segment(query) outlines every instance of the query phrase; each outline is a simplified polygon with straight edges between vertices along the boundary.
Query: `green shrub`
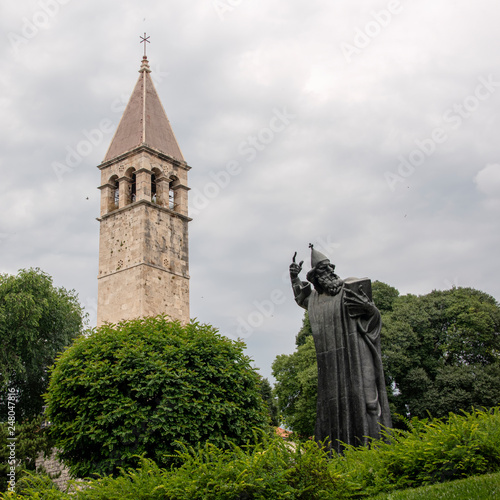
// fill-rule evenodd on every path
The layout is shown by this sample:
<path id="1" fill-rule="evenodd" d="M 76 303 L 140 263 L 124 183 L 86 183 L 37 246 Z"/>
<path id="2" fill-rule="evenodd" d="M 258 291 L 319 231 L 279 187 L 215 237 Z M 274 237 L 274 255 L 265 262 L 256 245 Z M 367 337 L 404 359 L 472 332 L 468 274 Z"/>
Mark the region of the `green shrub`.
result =
<path id="1" fill-rule="evenodd" d="M 71 495 L 56 491 L 47 479 L 34 476 L 26 482 L 23 493 L 10 498 L 79 499 L 107 500 L 148 499 L 192 500 L 201 499 L 330 499 L 367 497 L 382 493 L 482 474 L 500 471 L 500 412 L 498 408 L 488 412 L 476 411 L 459 416 L 451 414 L 447 420 L 429 421 L 414 419 L 410 422 L 411 431 L 393 431 L 392 443 L 374 442 L 371 448 L 346 447 L 344 456 L 331 456 L 313 441 L 293 444 L 276 437 L 254 438 L 253 443 L 242 446 L 218 447 L 208 443 L 192 447 L 180 444 L 177 453 L 181 466 L 164 470 L 148 458 L 142 457 L 138 469 L 121 470 L 117 478 L 109 476 L 87 482 L 85 486 Z M 451 492 L 472 491 L 470 482 L 464 486 L 450 487 Z M 457 496 L 435 496 L 435 498 L 473 498 Z M 424 495 L 419 497 L 409 494 L 407 498 L 429 498 Z M 486 484 L 479 491 L 486 491 L 492 485 Z"/>
<path id="2" fill-rule="evenodd" d="M 181 443 L 192 446 L 210 440 L 213 444 L 222 448 L 231 443 L 241 444 L 252 437 L 252 428 L 267 428 L 266 409 L 259 392 L 258 376 L 250 365 L 250 359 L 243 354 L 244 344 L 226 339 L 210 326 L 193 322 L 184 326 L 161 316 L 102 326 L 87 337 L 81 337 L 59 357 L 53 369 L 46 397 L 48 418 L 51 422 L 51 433 L 63 459 L 77 478 L 96 474 L 115 474 L 119 467 L 131 467 L 137 462 L 134 456 L 144 454 L 163 467 L 177 460 L 175 451 Z"/>
<path id="3" fill-rule="evenodd" d="M 316 499 L 331 498 L 332 493 L 342 490 L 342 481 L 339 475 L 332 471 L 328 459 L 328 452 L 312 441 L 291 444 L 279 438 L 273 438 L 254 445 L 241 448 L 236 446 L 231 450 L 220 450 L 210 445 L 197 449 L 185 449 L 182 454 L 183 466 L 168 476 L 167 485 L 168 494 L 177 500 L 204 499 L 211 500 L 222 499 L 258 498 L 267 499 Z"/>
<path id="4" fill-rule="evenodd" d="M 343 482 L 330 468 L 327 453 L 311 441 L 293 446 L 279 438 L 268 438 L 264 437 L 251 446 L 238 447 L 234 445 L 229 449 L 220 449 L 208 443 L 196 448 L 183 447 L 180 456 L 184 464 L 177 469 L 165 470 L 160 468 L 151 460 L 142 457 L 139 468 L 121 472 L 117 478 L 107 477 L 91 481 L 84 488 L 72 495 L 55 493 L 43 478 L 34 477 L 30 481 L 31 489 L 25 490 L 25 495 L 51 494 L 45 498 L 108 500 L 114 499 L 125 500 L 155 500 L 159 499 L 192 500 L 247 499 L 268 499 L 272 500 L 287 499 L 318 500 L 332 498 L 342 498 Z"/>
<path id="5" fill-rule="evenodd" d="M 392 443 L 376 442 L 371 449 L 348 447 L 345 453 L 343 467 L 352 482 L 359 485 L 360 490 L 368 494 L 395 489 L 406 488 L 447 481 L 500 470 L 500 411 L 498 407 L 487 412 L 478 410 L 460 415 L 450 414 L 447 420 L 437 419 L 433 421 L 413 419 L 410 423 L 411 431 L 393 430 L 390 437 Z"/>

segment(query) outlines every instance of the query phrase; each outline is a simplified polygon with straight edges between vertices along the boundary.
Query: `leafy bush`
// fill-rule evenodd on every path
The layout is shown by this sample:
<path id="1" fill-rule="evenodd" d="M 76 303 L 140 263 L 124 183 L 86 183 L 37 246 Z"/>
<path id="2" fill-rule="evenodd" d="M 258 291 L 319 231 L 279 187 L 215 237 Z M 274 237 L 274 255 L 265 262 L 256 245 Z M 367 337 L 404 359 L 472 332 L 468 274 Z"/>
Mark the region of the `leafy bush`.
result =
<path id="1" fill-rule="evenodd" d="M 343 468 L 351 482 L 359 485 L 360 491 L 371 494 L 381 491 L 413 487 L 468 477 L 500 470 L 500 408 L 495 408 L 488 412 L 475 411 L 461 415 L 450 414 L 447 420 L 437 419 L 433 421 L 413 419 L 410 423 L 411 431 L 393 430 L 390 444 L 382 441 L 376 443 L 371 449 L 348 447 L 345 452 Z"/>
<path id="2" fill-rule="evenodd" d="M 223 448 L 230 443 L 240 444 L 251 438 L 253 428 L 267 428 L 266 408 L 259 393 L 258 376 L 250 366 L 250 359 L 243 354 L 244 344 L 226 339 L 210 326 L 193 322 L 184 326 L 160 316 L 155 318 L 144 318 L 101 327 L 88 337 L 81 337 L 59 357 L 53 369 L 46 399 L 48 405 L 47 412 L 56 446 L 62 450 L 60 455 L 77 478 L 96 474 L 115 474 L 119 467 L 130 467 L 136 463 L 135 455 L 144 454 L 162 466 L 178 461 L 175 454 L 179 442 L 192 446 L 209 440 L 215 445 Z"/>
<path id="3" fill-rule="evenodd" d="M 303 443 L 289 444 L 278 437 L 250 447 L 241 448 L 237 447 L 227 451 L 222 451 L 208 445 L 201 449 L 185 449 L 182 455 L 184 465 L 168 477 L 168 494 L 179 500 L 201 499 L 214 500 L 222 498 L 263 498 L 275 499 L 288 498 L 313 499 L 330 498 L 331 492 L 338 488 L 341 482 L 339 476 L 331 472 L 328 461 L 328 452 L 321 448 L 313 441 Z"/>
<path id="4" fill-rule="evenodd" d="M 378 494 L 487 473 L 500 471 L 500 409 L 487 412 L 477 411 L 459 416 L 451 414 L 447 421 L 438 420 L 433 422 L 415 419 L 410 422 L 411 431 L 394 431 L 392 444 L 377 442 L 370 448 L 347 447 L 344 456 L 331 456 L 313 441 L 292 444 L 275 437 L 256 440 L 256 444 L 221 449 L 208 443 L 195 447 L 181 446 L 178 452 L 182 465 L 176 469 L 162 470 L 153 461 L 143 457 L 138 469 L 121 470 L 119 477 L 106 477 L 90 481 L 72 495 L 56 491 L 47 479 L 34 476 L 28 482 L 23 493 L 11 498 L 71 499 L 152 499 L 188 500 L 195 499 L 329 499 L 366 497 Z"/>
<path id="5" fill-rule="evenodd" d="M 220 449 L 208 443 L 196 448 L 183 447 L 179 454 L 184 464 L 179 468 L 168 471 L 160 468 L 151 460 L 142 457 L 139 469 L 122 470 L 118 478 L 107 477 L 89 482 L 86 487 L 72 495 L 54 492 L 43 478 L 34 478 L 30 481 L 33 488 L 25 491 L 26 496 L 49 492 L 49 498 L 68 498 L 101 500 L 118 499 L 122 500 L 133 499 L 217 500 L 222 499 L 297 499 L 310 500 L 332 498 L 332 493 L 343 491 L 342 480 L 330 470 L 327 453 L 311 441 L 293 446 L 279 438 L 268 438 L 264 437 L 251 446 L 238 447 L 234 445 L 229 449 Z"/>

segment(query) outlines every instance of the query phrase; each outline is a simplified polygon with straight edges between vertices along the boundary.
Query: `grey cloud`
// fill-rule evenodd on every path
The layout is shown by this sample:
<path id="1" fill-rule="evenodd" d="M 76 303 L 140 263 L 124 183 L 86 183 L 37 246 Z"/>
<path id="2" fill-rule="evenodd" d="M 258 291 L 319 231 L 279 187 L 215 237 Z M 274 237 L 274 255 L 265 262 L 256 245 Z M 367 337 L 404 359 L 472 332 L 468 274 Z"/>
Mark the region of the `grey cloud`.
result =
<path id="1" fill-rule="evenodd" d="M 243 2 L 220 20 L 210 2 L 145 3 L 88 1 L 67 3 L 51 21 L 51 28 L 43 29 L 15 54 L 8 42 L 0 46 L 4 70 L 0 80 L 2 194 L 0 204 L 4 218 L 0 224 L 1 272 L 15 272 L 20 268 L 41 265 L 62 286 L 76 289 L 91 311 L 95 305 L 98 250 L 99 172 L 96 167 L 101 162 L 113 133 L 106 135 L 60 182 L 52 167 L 105 118 L 117 125 L 121 110 L 137 79 L 142 50 L 138 37 L 146 30 L 152 37 L 148 52 L 151 65 L 161 77 L 156 86 L 182 150 L 190 166 L 191 195 L 204 189 L 232 161 L 238 161 L 243 169 L 196 216 L 190 228 L 191 315 L 219 327 L 224 334 L 237 336 L 238 326 L 277 290 L 286 298 L 246 338 L 250 355 L 266 377 L 276 354 L 292 351 L 302 315 L 283 279 L 293 252 L 298 251 L 308 269 L 308 242 L 325 244 L 341 275 L 364 275 L 383 280 L 404 292 L 423 293 L 453 285 L 474 286 L 500 298 L 495 262 L 499 243 L 498 208 L 488 165 L 500 162 L 497 137 L 500 91 L 496 91 L 453 131 L 442 115 L 473 93 L 480 76 L 500 78 L 494 51 L 500 36 L 495 25 L 499 8 L 493 0 L 474 4 L 461 0 L 451 6 L 429 2 L 405 3 L 403 11 L 348 64 L 340 47 L 372 19 L 371 10 L 384 9 L 388 4 L 363 1 L 345 4 L 275 0 Z M 450 136 L 392 192 L 383 174 L 397 170 L 400 156 L 407 157 L 437 127 L 444 127 Z M 251 162 L 239 149 L 241 143 L 268 126 L 274 109 L 285 107 L 296 116 L 287 128 L 273 137 Z M 19 32 L 23 16 L 30 18 L 38 7 L 35 1 L 8 5 L 0 21 L 1 33 Z"/>

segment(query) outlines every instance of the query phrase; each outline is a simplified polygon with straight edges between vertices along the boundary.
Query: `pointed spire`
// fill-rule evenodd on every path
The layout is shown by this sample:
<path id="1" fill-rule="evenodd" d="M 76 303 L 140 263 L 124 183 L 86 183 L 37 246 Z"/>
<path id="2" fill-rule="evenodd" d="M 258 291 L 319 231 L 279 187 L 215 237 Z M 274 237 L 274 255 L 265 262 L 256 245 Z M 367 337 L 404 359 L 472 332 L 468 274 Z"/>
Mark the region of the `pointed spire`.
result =
<path id="1" fill-rule="evenodd" d="M 124 153 L 142 145 L 146 145 L 179 161 L 185 161 L 153 83 L 150 73 L 149 61 L 144 54 L 140 70 L 140 75 L 103 161 L 108 161 Z"/>

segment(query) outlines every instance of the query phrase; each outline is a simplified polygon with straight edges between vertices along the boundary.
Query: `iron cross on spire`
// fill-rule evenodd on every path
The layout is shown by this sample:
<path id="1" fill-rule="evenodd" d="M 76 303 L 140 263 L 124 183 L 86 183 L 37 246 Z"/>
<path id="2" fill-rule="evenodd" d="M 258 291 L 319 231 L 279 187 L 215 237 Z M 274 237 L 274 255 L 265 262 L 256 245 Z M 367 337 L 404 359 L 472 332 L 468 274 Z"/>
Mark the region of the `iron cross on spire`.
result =
<path id="1" fill-rule="evenodd" d="M 141 43 L 144 43 L 144 57 L 146 57 L 146 42 L 149 43 L 151 42 L 149 40 L 150 36 L 147 36 L 146 38 L 146 33 L 144 33 L 144 37 L 140 36 L 141 40 L 140 44 Z"/>

